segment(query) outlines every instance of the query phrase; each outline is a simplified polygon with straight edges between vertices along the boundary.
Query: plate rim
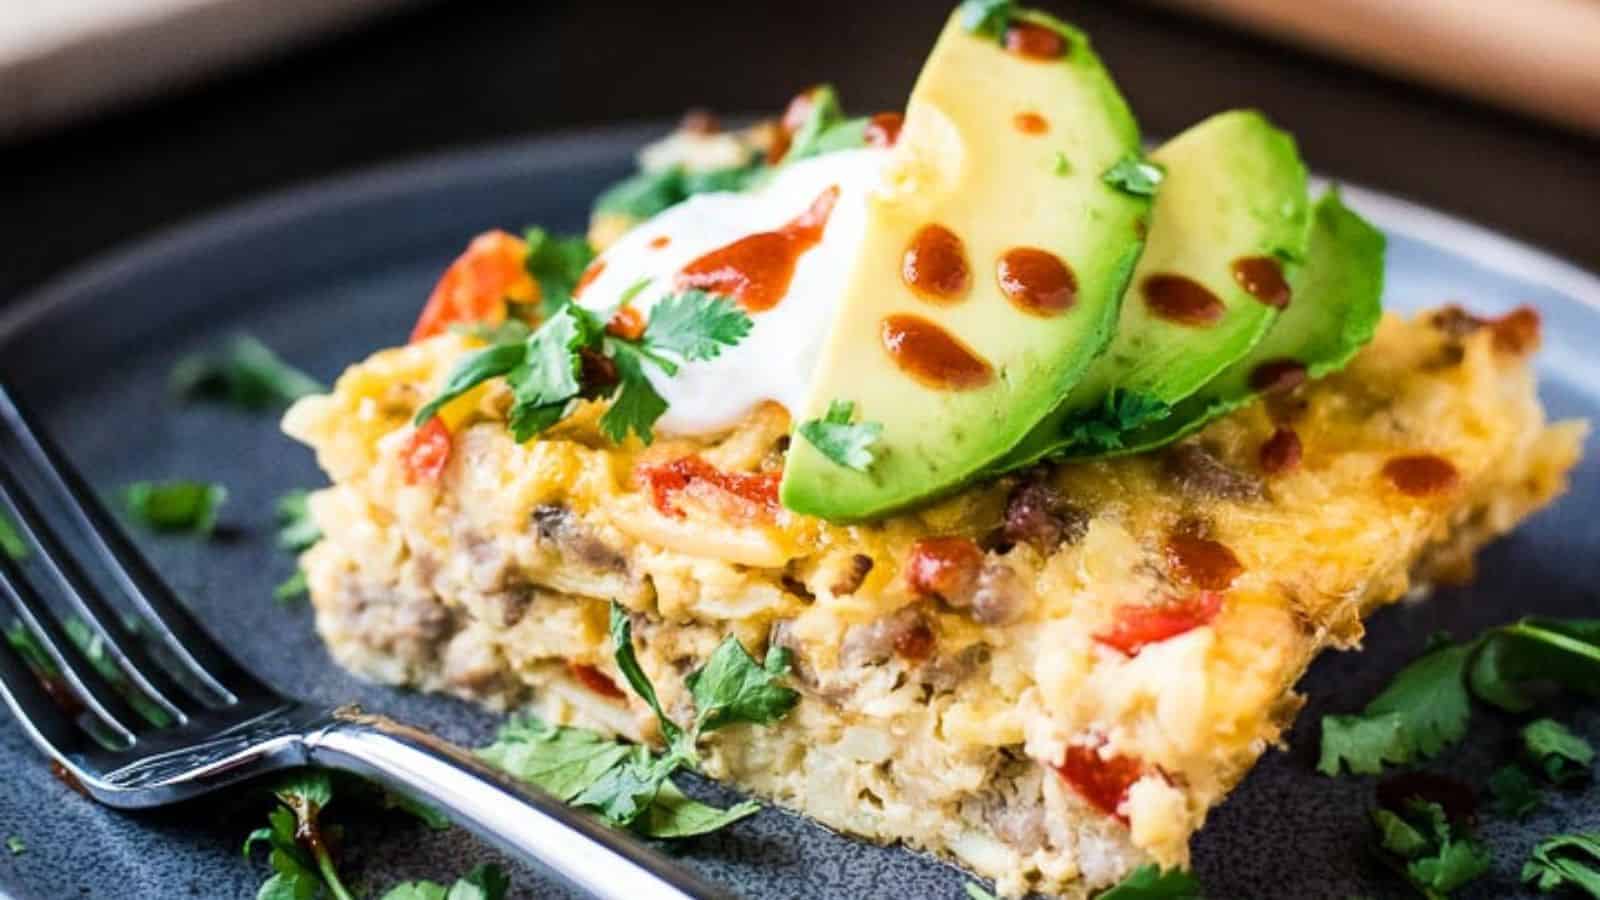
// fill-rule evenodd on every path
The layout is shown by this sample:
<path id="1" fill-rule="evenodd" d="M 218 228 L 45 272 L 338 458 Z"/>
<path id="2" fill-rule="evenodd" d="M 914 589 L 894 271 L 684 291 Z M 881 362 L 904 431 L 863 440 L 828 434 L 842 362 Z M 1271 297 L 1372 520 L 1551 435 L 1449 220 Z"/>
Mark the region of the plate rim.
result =
<path id="1" fill-rule="evenodd" d="M 648 118 L 504 139 L 458 149 L 430 152 L 299 181 L 166 225 L 67 268 L 9 302 L 0 313 L 0 343 L 8 341 L 53 309 L 135 272 L 157 268 L 235 235 L 386 198 L 437 191 L 457 183 L 519 170 L 531 174 L 585 161 L 594 143 L 639 146 L 672 130 L 673 120 Z M 1385 231 L 1400 233 L 1513 279 L 1543 285 L 1600 313 L 1600 276 L 1559 255 L 1486 226 L 1357 182 L 1316 174 L 1312 185 L 1336 185 L 1347 201 Z"/>

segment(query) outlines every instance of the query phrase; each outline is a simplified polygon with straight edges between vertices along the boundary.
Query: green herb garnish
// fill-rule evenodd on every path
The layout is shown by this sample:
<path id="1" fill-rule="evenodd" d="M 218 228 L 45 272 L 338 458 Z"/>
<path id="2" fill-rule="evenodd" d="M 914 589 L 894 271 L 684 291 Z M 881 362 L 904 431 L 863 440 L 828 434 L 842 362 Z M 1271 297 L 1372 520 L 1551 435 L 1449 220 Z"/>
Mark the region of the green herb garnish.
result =
<path id="1" fill-rule="evenodd" d="M 1139 427 L 1161 420 L 1171 413 L 1171 406 L 1150 394 L 1113 387 L 1107 394 L 1102 407 L 1070 420 L 1064 426 L 1067 446 L 1083 450 L 1114 450 L 1122 447 L 1124 435 Z"/>
<path id="2" fill-rule="evenodd" d="M 1562 785 L 1589 777 L 1596 753 L 1589 742 L 1555 720 L 1544 718 L 1531 722 L 1522 728 L 1520 734 L 1524 756 L 1552 783 Z"/>
<path id="3" fill-rule="evenodd" d="M 828 459 L 837 464 L 856 471 L 866 471 L 876 459 L 872 447 L 880 438 L 883 426 L 876 422 L 850 423 L 854 410 L 854 403 L 835 399 L 831 402 L 823 418 L 808 420 L 799 426 L 798 433 Z"/>
<path id="4" fill-rule="evenodd" d="M 269 826 L 250 832 L 242 850 L 247 859 L 256 843 L 264 843 L 270 848 L 269 861 L 274 873 L 258 890 L 257 900 L 302 899 L 318 896 L 323 889 L 337 900 L 354 900 L 343 884 L 324 839 L 320 818 L 322 812 L 332 800 L 332 783 L 326 771 L 306 770 L 289 775 L 272 789 L 279 803 L 269 814 Z"/>
<path id="5" fill-rule="evenodd" d="M 414 421 L 422 425 L 444 404 L 492 378 L 505 376 L 514 398 L 508 419 L 516 440 L 527 440 L 568 416 L 579 398 L 611 398 L 611 407 L 600 417 L 599 428 L 612 440 L 621 444 L 631 432 L 647 444 L 653 440 L 652 426 L 668 407 L 647 378 L 647 368 L 672 377 L 681 362 L 712 359 L 744 338 L 751 326 L 750 317 L 728 300 L 698 291 L 687 291 L 664 297 L 652 307 L 644 332 L 637 340 L 609 334 L 597 314 L 571 303 L 563 305 L 524 341 L 494 345 L 465 358 L 452 372 L 440 394 L 419 410 Z M 618 377 L 614 384 L 584 384 L 584 353 L 609 359 Z"/>
<path id="6" fill-rule="evenodd" d="M 6 837 L 5 844 L 9 852 L 14 856 L 22 854 L 26 849 L 26 843 L 19 837 L 13 835 Z"/>
<path id="7" fill-rule="evenodd" d="M 528 248 L 524 267 L 539 285 L 541 313 L 548 315 L 570 301 L 583 272 L 593 259 L 595 253 L 585 237 L 563 237 L 552 235 L 543 228 L 528 228 L 523 235 Z"/>
<path id="8" fill-rule="evenodd" d="M 1496 811 L 1507 818 L 1521 819 L 1542 805 L 1543 798 L 1536 784 L 1519 765 L 1505 765 L 1492 774 L 1488 781 L 1488 788 L 1495 801 Z"/>
<path id="9" fill-rule="evenodd" d="M 1197 900 L 1202 897 L 1201 884 L 1191 873 L 1180 869 L 1164 870 L 1154 864 L 1146 864 L 1137 868 L 1116 885 L 1098 896 L 1096 900 Z"/>
<path id="10" fill-rule="evenodd" d="M 1120 159 L 1102 174 L 1102 181 L 1126 193 L 1137 196 L 1151 197 L 1155 195 L 1165 176 L 1165 170 L 1161 165 L 1138 156 L 1131 154 Z"/>
<path id="11" fill-rule="evenodd" d="M 130 513 L 146 525 L 158 531 L 184 531 L 208 536 L 214 528 L 218 510 L 227 499 L 228 491 L 220 484 L 187 480 L 172 480 L 163 482 L 142 481 L 129 485 L 125 491 L 125 501 Z"/>
<path id="12" fill-rule="evenodd" d="M 977 883 L 971 882 L 967 882 L 963 885 L 967 896 L 973 900 L 996 900 L 994 895 Z"/>
<path id="13" fill-rule="evenodd" d="M 973 34 L 998 41 L 1003 41 L 1006 30 L 1014 11 L 1014 3 L 1009 0 L 964 0 L 957 10 L 963 27 Z"/>
<path id="14" fill-rule="evenodd" d="M 1054 155 L 1053 160 L 1053 174 L 1060 176 L 1067 176 L 1071 174 L 1072 168 L 1068 158 L 1065 153 L 1061 151 L 1057 151 Z"/>
<path id="15" fill-rule="evenodd" d="M 175 395 L 184 399 L 211 399 L 223 401 L 247 410 L 258 411 L 286 405 L 303 396 L 325 390 L 319 382 L 285 362 L 260 341 L 248 336 L 240 336 L 233 339 L 223 352 L 192 354 L 181 359 L 169 373 L 169 385 Z"/>
<path id="16" fill-rule="evenodd" d="M 1522 868 L 1521 878 L 1524 883 L 1537 887 L 1541 892 L 1548 893 L 1564 888 L 1583 891 L 1596 900 L 1600 900 L 1600 832 L 1557 835 L 1540 842 Z"/>
<path id="17" fill-rule="evenodd" d="M 819 85 L 811 90 L 809 96 L 810 104 L 806 118 L 796 130 L 787 151 L 782 158 L 782 163 L 787 164 L 838 150 L 858 148 L 865 145 L 865 134 L 869 119 L 864 118 L 846 119 L 836 91 L 831 85 Z"/>
<path id="18" fill-rule="evenodd" d="M 12 559 L 20 561 L 28 556 L 28 546 L 19 533 L 16 526 L 4 511 L 0 511 L 0 552 Z"/>
<path id="19" fill-rule="evenodd" d="M 382 900 L 503 900 L 509 891 L 510 883 L 508 876 L 498 867 L 491 864 L 481 864 L 449 887 L 430 881 L 407 882 L 397 885 L 384 894 Z"/>
<path id="20" fill-rule="evenodd" d="M 1402 874 L 1426 898 L 1442 898 L 1488 871 L 1491 861 L 1488 851 L 1476 840 L 1450 821 L 1441 804 L 1414 798 L 1406 801 L 1399 810 L 1380 807 L 1371 814 L 1385 862 Z"/>
<path id="21" fill-rule="evenodd" d="M 276 507 L 279 529 L 277 537 L 280 548 L 297 552 L 307 549 L 322 539 L 322 533 L 310 514 L 308 506 L 309 490 L 297 489 L 286 493 L 277 500 Z"/>

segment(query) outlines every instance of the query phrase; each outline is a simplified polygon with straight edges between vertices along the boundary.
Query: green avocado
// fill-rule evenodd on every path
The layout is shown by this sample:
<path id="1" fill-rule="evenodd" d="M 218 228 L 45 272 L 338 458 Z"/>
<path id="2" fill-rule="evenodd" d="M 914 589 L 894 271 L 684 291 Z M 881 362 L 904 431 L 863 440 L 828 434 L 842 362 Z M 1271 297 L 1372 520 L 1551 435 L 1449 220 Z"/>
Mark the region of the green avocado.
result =
<path id="1" fill-rule="evenodd" d="M 793 411 L 797 427 L 781 484 L 780 501 L 792 510 L 833 520 L 869 519 L 953 489 L 981 472 L 1017 443 L 1074 385 L 1112 336 L 1122 295 L 1142 245 L 1150 198 L 1106 182 L 1101 174 L 1139 153 L 1139 130 L 1129 110 L 1083 33 L 1046 15 L 993 4 L 966 5 L 951 18 L 919 76 L 879 190 L 869 200 L 866 227 L 804 407 Z"/>
<path id="2" fill-rule="evenodd" d="M 1252 351 L 1173 409 L 1170 416 L 1127 434 L 1119 454 L 1148 450 L 1191 434 L 1208 422 L 1248 402 L 1260 392 L 1252 384 L 1252 375 L 1259 367 L 1291 361 L 1304 365 L 1307 377 L 1316 379 L 1341 368 L 1372 338 L 1382 314 L 1381 299 L 1384 276 L 1385 237 L 1345 205 L 1332 190 L 1317 203 L 1307 259 L 1294 278 L 1292 303 L 1280 316 L 1274 328 Z"/>
<path id="3" fill-rule="evenodd" d="M 1107 350 L 1053 412 L 992 468 L 998 472 L 1024 467 L 1048 456 L 1091 456 L 1120 448 L 1124 433 L 1167 416 L 1172 408 L 1246 353 L 1265 335 L 1292 294 L 1290 273 L 1307 248 L 1310 221 L 1306 170 L 1291 138 L 1254 111 L 1232 111 L 1210 117 L 1163 145 L 1150 158 L 1166 172 L 1158 187 L 1148 241 L 1122 305 L 1116 336 Z"/>

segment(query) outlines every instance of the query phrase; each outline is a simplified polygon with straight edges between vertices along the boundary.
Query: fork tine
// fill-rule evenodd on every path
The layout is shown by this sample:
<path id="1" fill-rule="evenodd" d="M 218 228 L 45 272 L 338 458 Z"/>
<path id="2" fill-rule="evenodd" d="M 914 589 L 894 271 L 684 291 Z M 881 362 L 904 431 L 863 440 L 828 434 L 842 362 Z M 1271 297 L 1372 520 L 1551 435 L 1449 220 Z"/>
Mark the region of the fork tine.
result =
<path id="1" fill-rule="evenodd" d="M 23 538 L 38 550 L 38 557 L 71 604 L 75 613 L 99 638 L 108 649 L 115 664 L 127 677 L 131 685 L 168 713 L 176 724 L 183 724 L 188 718 L 172 699 L 181 696 L 178 687 L 149 656 L 141 642 L 129 639 L 128 633 L 118 620 L 116 612 L 106 603 L 34 505 L 9 467 L 0 467 L 0 509 L 8 509 Z"/>
<path id="2" fill-rule="evenodd" d="M 239 702 L 242 694 L 258 699 L 277 699 L 271 690 L 237 664 L 190 615 L 100 505 L 82 477 L 4 385 L 0 383 L 0 434 L 10 435 L 60 500 L 59 506 L 118 585 L 150 625 L 157 639 L 212 695 L 212 706 L 227 706 Z"/>
<path id="3" fill-rule="evenodd" d="M 10 601 L 17 616 L 49 657 L 79 700 L 109 728 L 120 743 L 131 746 L 135 739 L 135 730 L 143 726 L 143 720 L 87 662 L 76 650 L 42 598 L 26 578 L 20 565 L 4 553 L 0 553 L 0 595 Z"/>
<path id="4" fill-rule="evenodd" d="M 0 694 L 32 741 L 49 755 L 61 762 L 80 756 L 90 749 L 87 735 L 70 720 L 57 701 L 47 692 L 37 676 L 15 648 L 7 646 L 0 650 Z"/>

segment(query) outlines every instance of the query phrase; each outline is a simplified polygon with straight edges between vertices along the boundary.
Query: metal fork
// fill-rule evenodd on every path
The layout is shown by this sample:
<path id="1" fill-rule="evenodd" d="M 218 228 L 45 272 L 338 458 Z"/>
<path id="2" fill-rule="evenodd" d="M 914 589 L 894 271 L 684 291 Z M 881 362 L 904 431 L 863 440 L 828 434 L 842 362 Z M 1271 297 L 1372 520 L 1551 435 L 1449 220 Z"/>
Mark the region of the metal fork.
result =
<path id="1" fill-rule="evenodd" d="M 83 479 L 6 388 L 0 383 L 0 505 L 29 547 L 21 562 L 0 550 L 0 591 L 36 646 L 48 656 L 51 679 L 43 679 L 14 646 L 0 652 L 0 693 L 34 743 L 96 799 L 115 808 L 142 808 L 175 803 L 275 770 L 310 765 L 351 772 L 438 808 L 455 821 L 506 850 L 546 865 L 577 887 L 607 900 L 688 900 L 731 896 L 595 820 L 488 767 L 460 748 L 398 722 L 349 707 L 326 708 L 287 699 L 247 672 L 198 624 L 95 500 Z M 63 607 L 98 640 L 123 677 L 109 681 L 76 647 L 58 615 Z M 118 594 L 129 603 L 142 625 L 135 631 L 107 598 Z"/>

